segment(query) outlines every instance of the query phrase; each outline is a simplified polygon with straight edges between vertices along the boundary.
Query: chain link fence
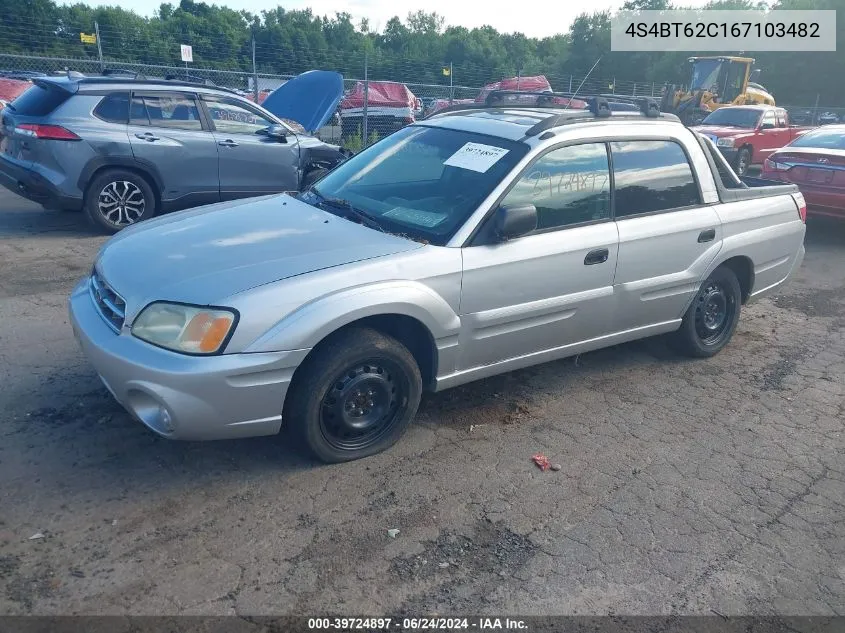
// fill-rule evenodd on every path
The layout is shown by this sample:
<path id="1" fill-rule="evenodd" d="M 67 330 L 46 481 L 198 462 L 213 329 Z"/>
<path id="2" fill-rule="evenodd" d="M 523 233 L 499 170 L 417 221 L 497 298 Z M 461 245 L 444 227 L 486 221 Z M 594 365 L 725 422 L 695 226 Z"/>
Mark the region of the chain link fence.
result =
<path id="1" fill-rule="evenodd" d="M 445 76 L 442 84 L 416 82 L 411 78 L 376 77 L 344 79 L 344 87 L 349 98 L 345 100 L 338 114 L 319 134 L 325 140 L 345 145 L 355 151 L 444 105 L 474 100 L 486 85 L 505 78 L 488 77 L 485 81 L 470 85 L 446 83 L 449 78 Z M 194 64 L 182 66 L 134 63 L 111 59 L 54 57 L 8 54 L 0 54 L 0 73 L 42 73 L 48 75 L 71 73 L 90 75 L 119 71 L 148 78 L 169 78 L 208 82 L 237 91 L 246 97 L 262 102 L 267 95 L 295 75 L 291 74 L 276 74 L 256 71 L 250 72 L 203 67 Z M 642 96 L 660 96 L 661 84 L 592 77 L 586 79 L 573 75 L 547 76 L 553 91 L 592 93 L 612 93 Z M 385 100 L 382 93 L 396 93 L 396 86 L 408 88 L 407 102 Z M 368 98 L 366 113 L 361 99 L 355 100 L 355 93 L 363 94 L 365 85 Z M 365 58 L 361 68 L 361 77 L 369 75 Z"/>
<path id="2" fill-rule="evenodd" d="M 343 145 L 355 152 L 438 108 L 451 104 L 472 101 L 482 92 L 484 84 L 466 85 L 425 83 L 396 79 L 368 78 L 367 80 L 352 78 L 344 79 L 345 98 L 338 112 L 318 134 L 323 140 Z M 96 75 L 106 72 L 120 72 L 150 78 L 170 78 L 212 83 L 238 92 L 244 96 L 259 102 L 294 75 L 209 68 L 196 65 L 183 66 L 132 63 L 111 59 L 47 57 L 26 55 L 0 54 L 0 74 L 23 73 L 52 75 L 77 72 L 86 75 Z M 612 94 L 660 97 L 663 84 L 591 77 L 586 79 L 574 75 L 546 76 L 554 91 L 584 94 Z M 789 105 L 785 106 L 793 124 L 811 126 L 845 122 L 845 108 L 838 107 Z M 361 69 L 361 77 L 369 76 L 365 60 Z M 366 92 L 368 98 L 366 108 L 361 97 Z M 485 83 L 493 83 L 497 79 L 491 78 Z M 397 93 L 405 96 L 394 100 Z"/>

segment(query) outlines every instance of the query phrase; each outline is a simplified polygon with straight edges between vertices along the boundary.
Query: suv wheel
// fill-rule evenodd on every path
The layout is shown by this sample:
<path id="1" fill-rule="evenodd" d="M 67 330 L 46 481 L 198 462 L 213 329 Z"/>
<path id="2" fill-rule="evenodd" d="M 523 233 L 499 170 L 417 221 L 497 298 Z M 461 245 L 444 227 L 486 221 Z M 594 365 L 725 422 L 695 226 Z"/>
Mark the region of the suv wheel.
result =
<path id="1" fill-rule="evenodd" d="M 384 451 L 395 443 L 409 426 L 418 408 L 422 390 L 420 371 L 410 351 L 395 339 L 368 328 L 352 328 L 338 334 L 321 344 L 299 369 L 285 406 L 284 423 L 297 442 L 307 447 L 314 456 L 327 463 L 351 461 Z"/>
<path id="2" fill-rule="evenodd" d="M 90 184 L 87 191 L 84 207 L 89 219 L 94 226 L 108 233 L 115 233 L 129 225 L 154 217 L 156 210 L 156 199 L 154 191 L 146 179 L 133 172 L 117 169 L 103 171 Z"/>
<path id="3" fill-rule="evenodd" d="M 731 339 L 738 323 L 742 301 L 740 285 L 734 272 L 726 267 L 719 267 L 705 280 L 683 318 L 681 327 L 674 335 L 675 348 L 686 355 L 701 358 L 711 357 L 724 348 Z"/>

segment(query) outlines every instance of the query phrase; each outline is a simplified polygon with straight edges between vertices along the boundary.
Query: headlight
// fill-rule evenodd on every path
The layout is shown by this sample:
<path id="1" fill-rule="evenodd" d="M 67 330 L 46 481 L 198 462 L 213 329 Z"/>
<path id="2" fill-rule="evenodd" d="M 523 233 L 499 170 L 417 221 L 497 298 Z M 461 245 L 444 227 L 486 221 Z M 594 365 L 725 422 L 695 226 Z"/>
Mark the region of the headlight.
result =
<path id="1" fill-rule="evenodd" d="M 734 147 L 735 139 L 731 138 L 719 138 L 717 141 L 717 146 L 730 148 Z"/>
<path id="2" fill-rule="evenodd" d="M 207 355 L 217 353 L 229 338 L 237 320 L 237 313 L 233 310 L 221 308 L 210 308 L 162 302 L 154 302 L 144 308 L 134 322 L 131 329 L 133 335 L 152 344 L 178 352 Z"/>

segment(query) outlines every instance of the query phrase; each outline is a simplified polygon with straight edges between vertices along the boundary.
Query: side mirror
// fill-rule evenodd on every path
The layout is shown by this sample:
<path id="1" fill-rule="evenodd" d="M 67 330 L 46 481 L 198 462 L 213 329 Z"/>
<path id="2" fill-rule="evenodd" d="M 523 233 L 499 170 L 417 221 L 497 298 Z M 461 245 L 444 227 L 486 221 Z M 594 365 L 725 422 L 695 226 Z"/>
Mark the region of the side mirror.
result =
<path id="1" fill-rule="evenodd" d="M 763 123 L 760 127 L 761 130 L 771 129 L 775 129 L 775 124 L 771 123 Z"/>
<path id="2" fill-rule="evenodd" d="M 495 231 L 497 236 L 504 241 L 516 238 L 531 232 L 536 229 L 538 220 L 536 207 L 532 204 L 512 206 L 503 206 L 498 208 L 496 212 L 495 223 Z"/>
<path id="3" fill-rule="evenodd" d="M 266 128 L 266 135 L 270 138 L 276 140 L 280 142 L 286 142 L 288 130 L 282 125 L 274 124 L 276 125 L 271 125 Z"/>

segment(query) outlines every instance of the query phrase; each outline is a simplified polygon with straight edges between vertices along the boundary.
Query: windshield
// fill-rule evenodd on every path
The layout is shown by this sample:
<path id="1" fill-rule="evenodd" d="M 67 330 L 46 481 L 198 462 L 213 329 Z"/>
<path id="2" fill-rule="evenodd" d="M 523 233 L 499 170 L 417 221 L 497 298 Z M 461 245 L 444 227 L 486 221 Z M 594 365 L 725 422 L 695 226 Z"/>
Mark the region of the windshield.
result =
<path id="1" fill-rule="evenodd" d="M 752 129 L 756 128 L 758 122 L 761 115 L 761 111 L 755 110 L 724 108 L 720 108 L 708 115 L 700 125 L 714 125 Z"/>
<path id="2" fill-rule="evenodd" d="M 718 79 L 721 63 L 717 60 L 699 60 L 694 62 L 692 79 L 691 84 L 691 90 L 708 90 L 713 86 L 718 84 Z"/>
<path id="3" fill-rule="evenodd" d="M 797 138 L 789 147 L 801 147 L 831 149 L 845 149 L 845 129 L 841 129 L 837 131 L 826 130 L 807 133 Z"/>
<path id="4" fill-rule="evenodd" d="M 445 245 L 471 214 L 528 151 L 528 145 L 484 135 L 454 130 L 415 125 L 404 128 L 346 161 L 320 180 L 316 189 L 303 194 L 302 199 L 310 204 L 319 204 L 321 199 L 340 200 L 376 221 L 383 230 L 438 245 Z"/>

